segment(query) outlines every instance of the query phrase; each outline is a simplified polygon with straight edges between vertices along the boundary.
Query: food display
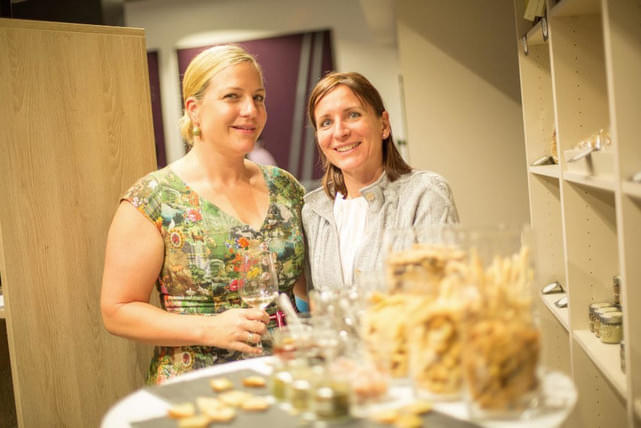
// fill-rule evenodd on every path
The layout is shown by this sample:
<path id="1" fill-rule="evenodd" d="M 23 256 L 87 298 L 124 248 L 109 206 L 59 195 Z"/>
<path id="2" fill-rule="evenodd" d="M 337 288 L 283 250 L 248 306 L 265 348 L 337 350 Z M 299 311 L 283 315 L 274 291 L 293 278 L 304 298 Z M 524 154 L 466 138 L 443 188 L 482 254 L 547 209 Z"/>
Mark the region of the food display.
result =
<path id="1" fill-rule="evenodd" d="M 172 405 L 169 409 L 167 415 L 173 419 L 177 419 L 179 428 L 192 428 L 207 427 L 214 423 L 228 423 L 237 417 L 236 409 L 240 409 L 246 412 L 259 412 L 266 411 L 270 406 L 270 402 L 266 397 L 260 396 L 241 390 L 235 389 L 232 381 L 225 377 L 217 377 L 209 380 L 209 384 L 215 396 L 197 396 L 194 402 L 186 402 Z M 241 382 L 244 386 L 254 388 L 263 388 L 266 383 L 264 377 L 253 375 L 243 378 Z"/>
<path id="2" fill-rule="evenodd" d="M 463 308 L 456 300 L 464 267 L 465 252 L 455 247 L 423 244 L 414 244 L 408 248 L 391 253 L 386 262 L 387 293 L 373 294 L 371 304 L 365 315 L 365 339 L 372 354 L 386 353 L 392 375 L 397 377 L 409 374 L 418 389 L 440 395 L 456 395 L 461 388 L 461 348 L 459 327 Z"/>
<path id="3" fill-rule="evenodd" d="M 417 388 L 436 394 L 457 395 L 462 385 L 461 360 L 461 342 L 460 323 L 463 309 L 459 306 L 434 303 L 426 305 L 414 313 L 414 320 L 410 323 L 409 336 L 411 376 Z"/>
<path id="4" fill-rule="evenodd" d="M 529 265 L 529 249 L 524 246 L 519 252 L 510 256 L 495 256 L 490 265 L 484 266 L 478 256 L 473 253 L 470 261 L 468 282 L 475 284 L 479 294 L 479 298 L 472 307 L 468 309 L 463 345 L 463 371 L 472 404 L 484 411 L 509 411 L 522 409 L 538 390 L 538 381 L 537 372 L 541 342 L 540 333 L 533 320 L 531 308 L 532 303 L 528 288 L 532 278 L 532 271 Z"/>

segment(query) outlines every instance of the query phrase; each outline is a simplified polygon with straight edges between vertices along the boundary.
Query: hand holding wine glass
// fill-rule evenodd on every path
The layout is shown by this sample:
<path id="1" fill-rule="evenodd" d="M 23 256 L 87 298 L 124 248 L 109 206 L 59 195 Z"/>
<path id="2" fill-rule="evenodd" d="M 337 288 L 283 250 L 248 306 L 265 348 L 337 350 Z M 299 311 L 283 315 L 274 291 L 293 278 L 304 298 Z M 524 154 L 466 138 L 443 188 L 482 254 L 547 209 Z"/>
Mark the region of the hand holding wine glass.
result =
<path id="1" fill-rule="evenodd" d="M 258 308 L 263 310 L 277 298 L 279 292 L 277 275 L 270 251 L 248 251 L 243 258 L 242 272 L 244 276 L 242 280 L 239 292 L 241 298 L 243 302 L 252 307 Z M 256 346 L 262 347 L 262 343 L 259 341 Z"/>

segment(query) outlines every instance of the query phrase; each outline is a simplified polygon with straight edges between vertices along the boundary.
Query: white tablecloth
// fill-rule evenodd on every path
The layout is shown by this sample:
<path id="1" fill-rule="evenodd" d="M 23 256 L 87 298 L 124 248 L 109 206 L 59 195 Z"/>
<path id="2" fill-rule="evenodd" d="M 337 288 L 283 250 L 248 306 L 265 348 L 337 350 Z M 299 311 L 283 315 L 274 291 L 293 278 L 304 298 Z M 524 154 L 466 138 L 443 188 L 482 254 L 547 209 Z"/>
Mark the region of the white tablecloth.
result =
<path id="1" fill-rule="evenodd" d="M 517 422 L 513 420 L 488 421 L 473 421 L 483 427 L 492 428 L 506 428 L 516 426 L 530 428 L 548 428 L 560 426 L 575 405 L 577 399 L 576 390 L 571 380 L 564 374 L 557 372 L 548 372 L 543 376 L 542 383 L 543 399 L 549 406 L 532 413 L 528 418 L 523 418 Z M 142 388 L 124 398 L 111 407 L 102 420 L 101 428 L 130 428 L 132 422 L 141 421 L 153 418 L 165 416 L 170 406 L 168 402 L 157 397 Z M 188 373 L 175 378 L 168 382 L 175 382 L 184 381 L 198 378 L 215 376 L 230 372 L 246 369 L 254 370 L 265 375 L 269 375 L 271 369 L 268 363 L 272 357 L 264 357 L 218 365 Z M 434 402 L 434 408 L 438 411 L 459 419 L 470 420 L 465 404 L 461 401 L 450 402 Z M 391 393 L 400 402 L 412 400 L 412 393 L 410 387 L 398 387 Z"/>

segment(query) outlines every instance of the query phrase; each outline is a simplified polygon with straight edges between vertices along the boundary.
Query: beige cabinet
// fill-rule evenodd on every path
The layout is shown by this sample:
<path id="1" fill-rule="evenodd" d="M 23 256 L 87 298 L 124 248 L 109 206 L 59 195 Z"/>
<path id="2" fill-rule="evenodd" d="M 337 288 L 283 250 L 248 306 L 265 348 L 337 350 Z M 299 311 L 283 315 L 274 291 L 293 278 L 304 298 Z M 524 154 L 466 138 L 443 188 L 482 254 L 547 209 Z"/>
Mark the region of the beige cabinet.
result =
<path id="1" fill-rule="evenodd" d="M 110 335 L 104 330 L 100 315 L 99 300 L 106 234 L 120 194 L 138 178 L 155 167 L 155 161 L 144 33 L 138 29 L 0 19 L 0 201 L 0 266 L 5 302 L 0 322 L 0 373 L 7 373 L 9 360 L 11 376 L 0 377 L 0 418 L 10 426 L 15 420 L 20 427 L 83 427 L 98 426 L 102 416 L 113 403 L 142 384 L 150 352 L 149 348 Z"/>
<path id="2" fill-rule="evenodd" d="M 576 410 L 566 425 L 579 427 L 622 426 L 640 427 L 641 371 L 641 312 L 636 307 L 641 301 L 641 185 L 631 179 L 641 168 L 641 0 L 572 0 L 548 1 L 546 20 L 535 25 L 522 19 L 526 1 L 515 0 L 516 25 L 520 48 L 519 58 L 530 202 L 531 221 L 541 250 L 537 257 L 540 279 L 537 290 L 545 284 L 557 280 L 565 286 L 569 307 L 564 310 L 553 305 L 560 295 L 541 296 L 539 304 L 545 340 L 544 364 L 571 374 L 578 389 L 579 399 Z M 589 303 L 614 299 L 613 278 L 617 274 L 622 278 L 620 298 L 623 307 L 626 372 L 621 370 L 620 345 L 603 343 L 589 331 L 588 310 Z M 601 149 L 581 158 L 580 141 L 592 141 L 602 128 L 611 138 L 600 138 Z M 535 161 L 546 155 L 556 155 L 559 164 L 532 166 Z M 556 145 L 551 144 L 556 133 Z"/>

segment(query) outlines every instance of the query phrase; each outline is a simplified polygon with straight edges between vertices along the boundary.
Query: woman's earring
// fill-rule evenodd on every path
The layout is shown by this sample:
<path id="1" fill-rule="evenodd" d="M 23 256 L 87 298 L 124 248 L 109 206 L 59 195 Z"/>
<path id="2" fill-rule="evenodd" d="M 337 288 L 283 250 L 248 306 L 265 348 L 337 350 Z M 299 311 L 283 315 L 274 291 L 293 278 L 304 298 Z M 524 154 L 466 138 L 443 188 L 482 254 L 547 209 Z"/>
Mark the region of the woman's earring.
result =
<path id="1" fill-rule="evenodd" d="M 198 125 L 194 125 L 192 129 L 192 132 L 193 136 L 201 136 L 201 130 L 199 126 Z"/>

